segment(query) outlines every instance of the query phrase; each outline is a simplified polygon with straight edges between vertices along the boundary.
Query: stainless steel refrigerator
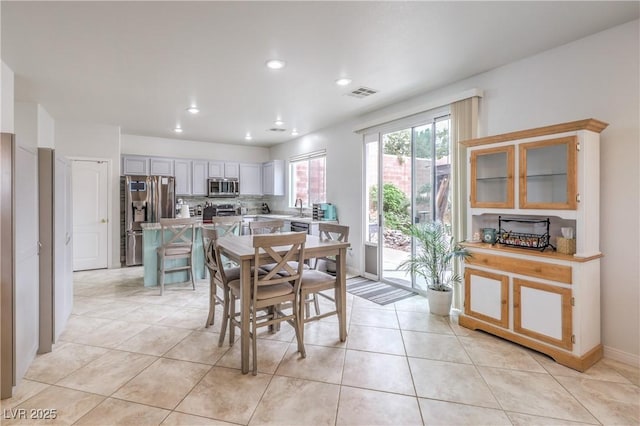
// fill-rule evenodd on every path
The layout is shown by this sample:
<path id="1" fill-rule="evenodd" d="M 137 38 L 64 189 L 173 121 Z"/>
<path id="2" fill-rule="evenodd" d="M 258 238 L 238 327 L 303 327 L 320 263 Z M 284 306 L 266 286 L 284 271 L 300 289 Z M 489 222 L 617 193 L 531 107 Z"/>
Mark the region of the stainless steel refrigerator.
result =
<path id="1" fill-rule="evenodd" d="M 125 194 L 124 222 L 125 228 L 125 262 L 127 266 L 141 265 L 143 260 L 142 243 L 142 223 L 158 223 L 160 218 L 175 218 L 175 178 L 170 176 L 126 176 L 124 188 Z"/>

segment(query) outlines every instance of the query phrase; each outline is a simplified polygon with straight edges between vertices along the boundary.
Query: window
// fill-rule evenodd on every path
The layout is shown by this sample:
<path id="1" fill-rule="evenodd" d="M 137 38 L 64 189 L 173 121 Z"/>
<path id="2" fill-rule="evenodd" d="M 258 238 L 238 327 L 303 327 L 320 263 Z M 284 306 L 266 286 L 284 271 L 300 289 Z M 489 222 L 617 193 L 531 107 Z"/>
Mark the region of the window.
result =
<path id="1" fill-rule="evenodd" d="M 289 160 L 290 166 L 289 174 L 290 178 L 289 185 L 289 205 L 294 206 L 297 199 L 302 199 L 302 203 L 303 207 L 310 207 L 314 203 L 321 203 L 326 202 L 326 151 L 322 150 L 300 156 L 294 157 Z"/>

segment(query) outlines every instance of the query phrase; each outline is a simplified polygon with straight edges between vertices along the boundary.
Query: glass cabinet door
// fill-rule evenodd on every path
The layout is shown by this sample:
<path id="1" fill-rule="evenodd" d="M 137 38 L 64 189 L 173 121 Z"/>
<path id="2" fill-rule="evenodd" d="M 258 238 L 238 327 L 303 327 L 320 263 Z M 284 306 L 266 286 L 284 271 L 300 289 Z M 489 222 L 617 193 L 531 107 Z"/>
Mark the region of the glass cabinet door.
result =
<path id="1" fill-rule="evenodd" d="M 567 137 L 523 144 L 519 146 L 520 162 L 520 177 L 519 202 L 520 208 L 539 209 L 576 209 L 577 178 L 576 167 L 577 162 L 576 136 Z"/>
<path id="2" fill-rule="evenodd" d="M 509 146 L 477 150 L 472 151 L 470 156 L 471 166 L 471 207 L 498 208 L 514 208 L 514 145 Z"/>

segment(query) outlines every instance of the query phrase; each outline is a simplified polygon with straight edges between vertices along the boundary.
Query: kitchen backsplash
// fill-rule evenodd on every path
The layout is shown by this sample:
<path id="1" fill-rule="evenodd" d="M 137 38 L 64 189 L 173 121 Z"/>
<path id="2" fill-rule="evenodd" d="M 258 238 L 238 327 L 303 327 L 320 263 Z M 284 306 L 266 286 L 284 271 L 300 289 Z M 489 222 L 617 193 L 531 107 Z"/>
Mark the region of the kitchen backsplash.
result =
<path id="1" fill-rule="evenodd" d="M 202 196 L 179 196 L 175 199 L 181 199 L 192 208 L 196 207 L 198 204 L 203 206 L 207 203 L 216 205 L 223 204 L 232 204 L 238 208 L 243 207 L 247 208 L 248 214 L 257 214 L 261 213 L 262 202 L 267 202 L 270 197 L 258 196 L 242 196 L 235 198 L 214 198 Z"/>

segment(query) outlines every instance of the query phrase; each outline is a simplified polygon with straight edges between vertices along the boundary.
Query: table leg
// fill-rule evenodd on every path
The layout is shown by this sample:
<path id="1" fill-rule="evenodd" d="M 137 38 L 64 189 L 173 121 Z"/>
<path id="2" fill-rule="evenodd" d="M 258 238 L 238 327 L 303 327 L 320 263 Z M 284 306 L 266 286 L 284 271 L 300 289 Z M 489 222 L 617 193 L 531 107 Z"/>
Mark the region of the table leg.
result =
<path id="1" fill-rule="evenodd" d="M 250 340 L 249 336 L 250 326 L 249 322 L 250 291 L 251 280 L 250 276 L 251 264 L 251 260 L 243 260 L 240 265 L 241 271 L 241 281 L 240 290 L 241 310 L 240 314 L 241 320 L 241 333 L 240 337 L 241 341 L 241 366 L 243 375 L 249 373 L 249 346 Z"/>
<path id="2" fill-rule="evenodd" d="M 339 335 L 342 342 L 346 341 L 347 335 L 347 305 L 346 282 L 346 255 L 347 251 L 346 248 L 340 248 L 336 261 L 336 268 L 337 266 L 336 276 L 339 281 L 339 296 L 337 293 L 335 297 L 339 297 L 339 307 L 338 305 L 339 313 L 338 315 L 339 319 Z"/>

